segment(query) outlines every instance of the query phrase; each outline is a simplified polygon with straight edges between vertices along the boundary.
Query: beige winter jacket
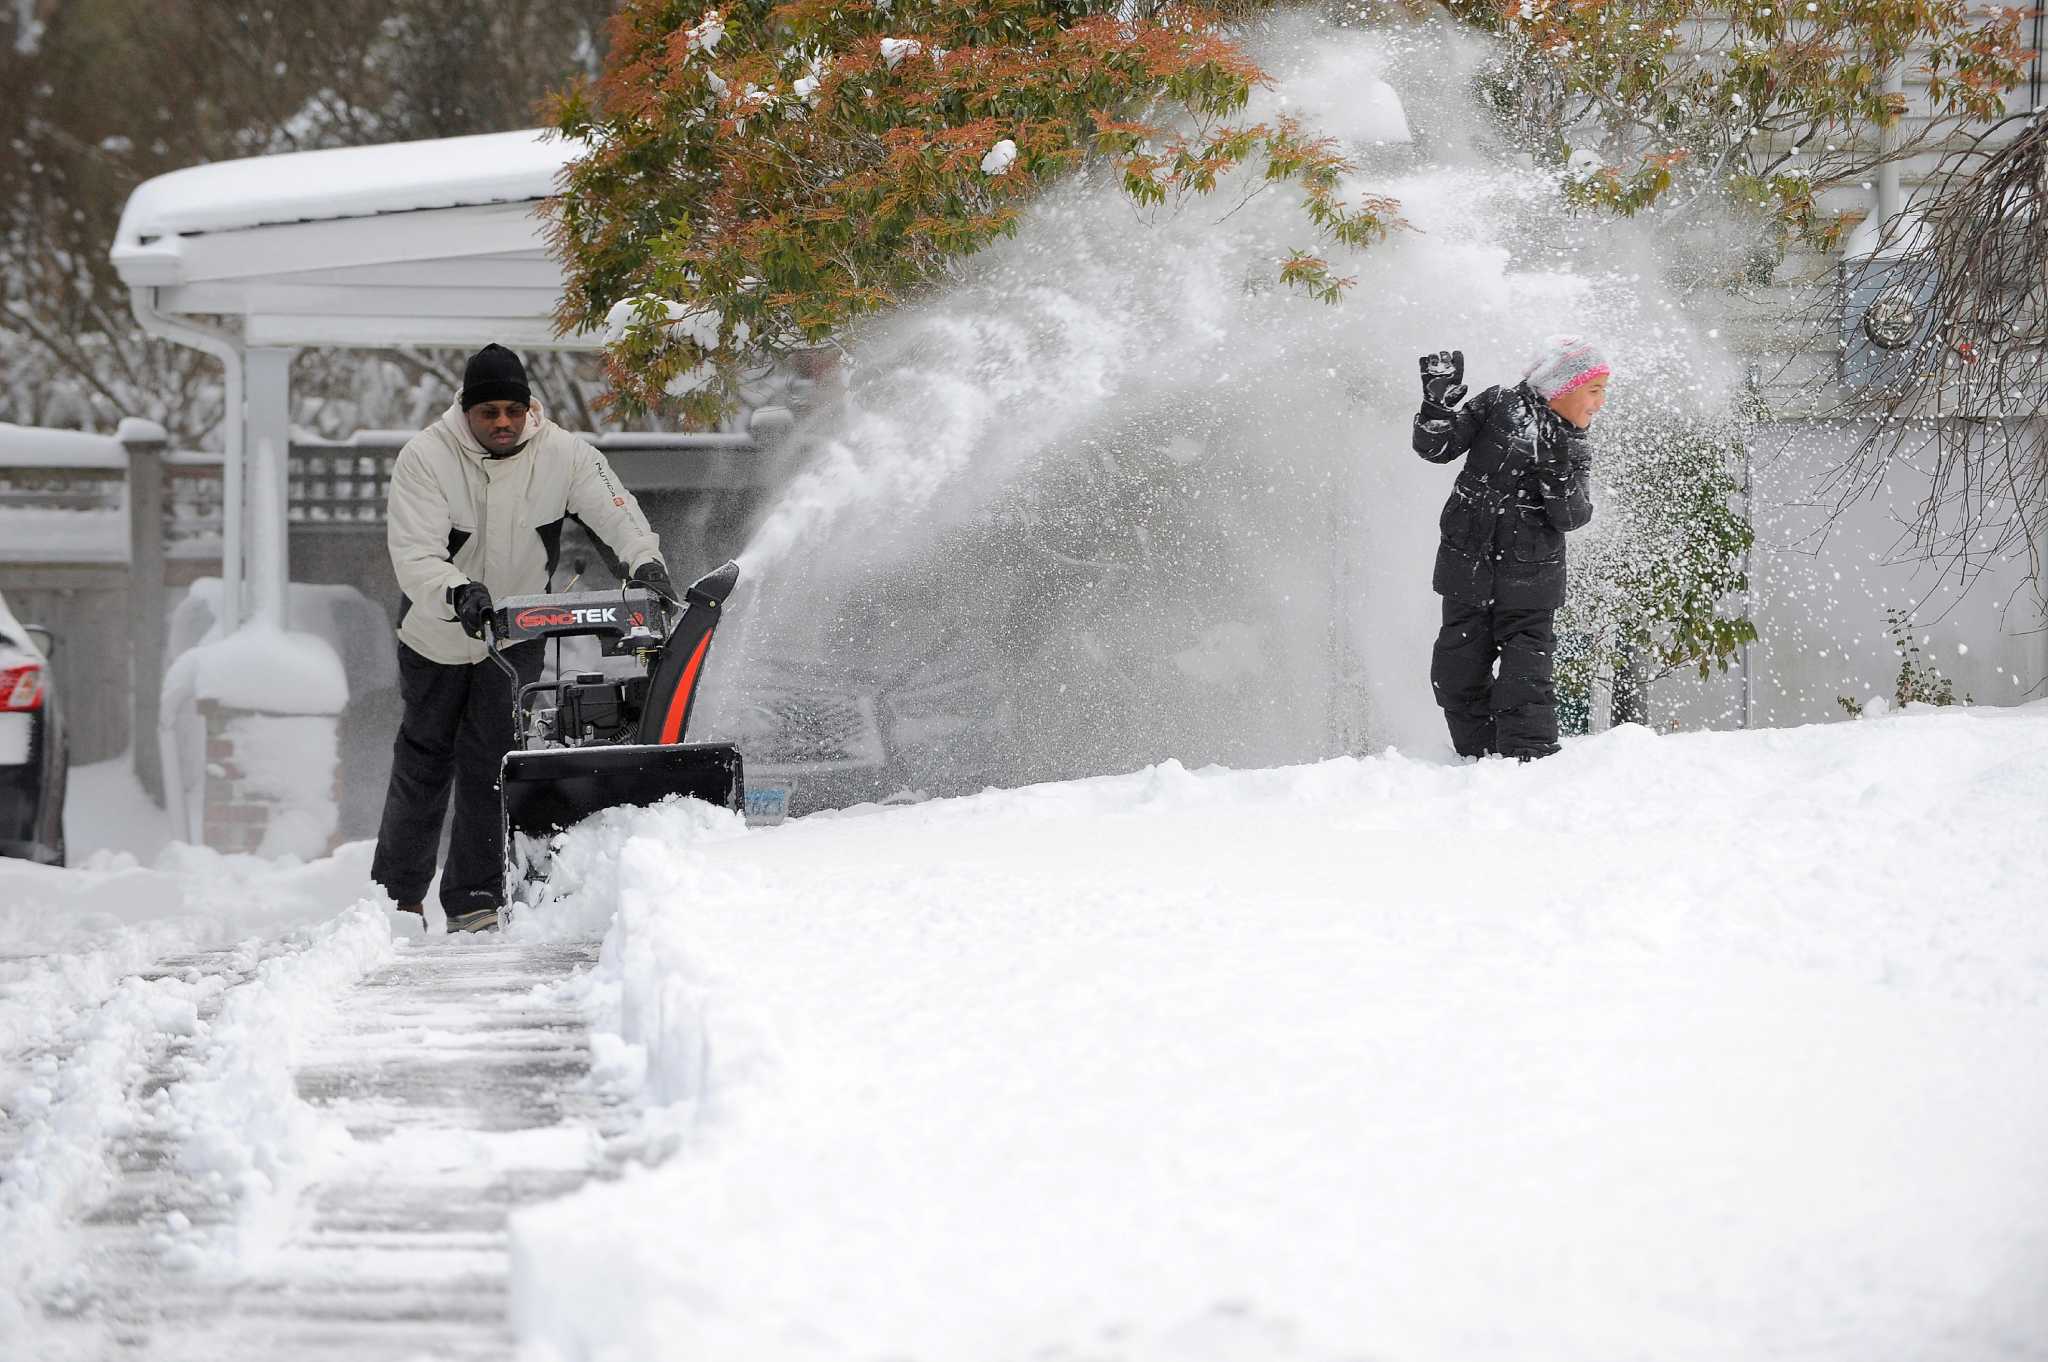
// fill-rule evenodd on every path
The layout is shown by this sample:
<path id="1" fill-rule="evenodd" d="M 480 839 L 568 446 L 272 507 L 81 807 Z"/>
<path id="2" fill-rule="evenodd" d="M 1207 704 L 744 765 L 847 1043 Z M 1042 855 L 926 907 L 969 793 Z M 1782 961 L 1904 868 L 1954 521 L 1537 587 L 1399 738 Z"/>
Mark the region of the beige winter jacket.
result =
<path id="1" fill-rule="evenodd" d="M 402 448 L 394 464 L 388 506 L 387 543 L 397 579 L 409 601 L 398 628 L 399 640 L 425 658 L 443 664 L 475 663 L 487 657 L 484 645 L 464 634 L 449 605 L 448 590 L 471 580 L 483 583 L 494 600 L 546 590 L 551 544 L 558 543 L 560 521 L 574 514 L 630 568 L 660 558 L 659 544 L 632 494 L 620 483 L 600 450 L 549 421 L 537 402 L 531 407 L 524 445 L 516 455 L 492 460 L 472 434 L 459 403 Z"/>

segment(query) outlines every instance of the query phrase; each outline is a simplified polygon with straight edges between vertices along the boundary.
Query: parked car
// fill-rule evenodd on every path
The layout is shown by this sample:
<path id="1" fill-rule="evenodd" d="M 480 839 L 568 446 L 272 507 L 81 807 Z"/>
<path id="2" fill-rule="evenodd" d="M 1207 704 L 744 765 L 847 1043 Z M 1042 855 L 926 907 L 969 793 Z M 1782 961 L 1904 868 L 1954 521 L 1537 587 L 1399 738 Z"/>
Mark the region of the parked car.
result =
<path id="1" fill-rule="evenodd" d="M 23 858 L 51 865 L 64 865 L 63 811 L 68 774 L 68 748 L 50 664 L 55 639 L 45 630 L 18 622 L 0 597 L 0 856 Z"/>

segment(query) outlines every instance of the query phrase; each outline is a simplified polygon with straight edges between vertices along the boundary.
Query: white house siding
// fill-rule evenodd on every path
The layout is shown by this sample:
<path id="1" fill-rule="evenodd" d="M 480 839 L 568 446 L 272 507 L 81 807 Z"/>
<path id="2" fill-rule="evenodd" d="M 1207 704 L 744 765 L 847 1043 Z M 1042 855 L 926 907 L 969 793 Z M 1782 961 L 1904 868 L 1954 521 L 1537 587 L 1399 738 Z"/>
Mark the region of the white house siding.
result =
<path id="1" fill-rule="evenodd" d="M 1919 559 L 1905 535 L 1931 482 L 1910 459 L 1895 462 L 1876 494 L 1838 508 L 1817 482 L 1854 444 L 1851 430 L 1816 418 L 1839 391 L 1824 384 L 1840 366 L 1827 324 L 1840 325 L 1835 286 L 1842 258 L 1801 249 L 1788 258 L 1770 286 L 1751 299 L 1713 303 L 1729 345 L 1753 364 L 1782 423 L 1759 433 L 1751 466 L 1751 513 L 1758 540 L 1750 561 L 1750 609 L 1761 639 L 1746 652 L 1747 683 L 1741 665 L 1703 680 L 1690 673 L 1665 678 L 1652 688 L 1652 722 L 1669 727 L 1781 726 L 1849 717 L 1837 697 L 1891 697 L 1902 660 L 1885 628 L 1888 608 L 1911 611 L 1921 658 L 1978 703 L 2013 703 L 2048 696 L 2048 618 L 2025 552 L 1991 564 L 1966 585 L 1948 562 Z M 1898 186 L 1905 204 L 1928 194 L 1945 156 L 1987 129 L 1960 126 L 1939 148 L 1901 161 Z M 1932 110 L 1924 74 L 1907 73 L 1908 135 L 1924 127 Z M 1822 197 L 1824 208 L 1864 216 L 1877 207 L 1873 188 L 1850 187 Z M 2027 109 L 2033 93 L 2025 84 L 2007 98 L 2013 110 Z M 2014 125 L 1995 134 L 1993 142 L 2014 135 Z"/>

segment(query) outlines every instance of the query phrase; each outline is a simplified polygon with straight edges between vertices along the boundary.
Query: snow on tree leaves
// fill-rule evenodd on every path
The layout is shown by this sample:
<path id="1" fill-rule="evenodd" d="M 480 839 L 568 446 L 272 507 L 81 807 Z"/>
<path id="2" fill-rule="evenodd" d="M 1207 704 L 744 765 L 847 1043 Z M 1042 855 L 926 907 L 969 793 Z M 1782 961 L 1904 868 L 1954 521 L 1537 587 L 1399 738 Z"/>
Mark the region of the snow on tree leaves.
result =
<path id="1" fill-rule="evenodd" d="M 1020 209 L 1053 180 L 1090 165 L 1106 168 L 1140 206 L 1169 206 L 1210 192 L 1242 165 L 1300 190 L 1307 224 L 1324 243 L 1364 247 L 1397 225 L 1391 201 L 1339 197 L 1344 158 L 1293 120 L 1239 121 L 1261 72 L 1231 36 L 1230 21 L 1265 4 L 1112 4 L 1017 0 L 848 6 L 817 0 L 709 8 L 635 0 L 621 10 L 605 75 L 558 98 L 553 122 L 590 149 L 569 171 L 554 209 L 553 236 L 569 267 L 558 323 L 570 330 L 600 325 L 630 302 L 630 318 L 608 348 L 610 376 L 623 409 L 673 409 L 704 423 L 729 412 L 740 372 L 776 354 L 826 343 L 852 323 L 945 278 L 958 260 L 1015 231 Z M 1298 247 L 1276 262 L 1279 279 L 1333 302 L 1347 285 L 1320 255 Z M 706 324 L 672 326 L 675 309 Z"/>

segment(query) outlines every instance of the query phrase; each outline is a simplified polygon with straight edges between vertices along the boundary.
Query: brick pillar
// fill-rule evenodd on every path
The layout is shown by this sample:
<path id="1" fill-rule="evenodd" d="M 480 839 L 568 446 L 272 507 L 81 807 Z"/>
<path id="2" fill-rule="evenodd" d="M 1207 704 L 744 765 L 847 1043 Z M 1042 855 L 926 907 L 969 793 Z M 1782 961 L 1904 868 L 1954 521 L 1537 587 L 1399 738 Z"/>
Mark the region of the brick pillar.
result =
<path id="1" fill-rule="evenodd" d="M 225 853 L 277 855 L 294 854 L 309 860 L 332 852 L 340 843 L 337 825 L 341 794 L 337 716 L 275 714 L 228 707 L 208 698 L 196 706 L 206 728 L 205 781 L 202 839 L 206 846 Z"/>

